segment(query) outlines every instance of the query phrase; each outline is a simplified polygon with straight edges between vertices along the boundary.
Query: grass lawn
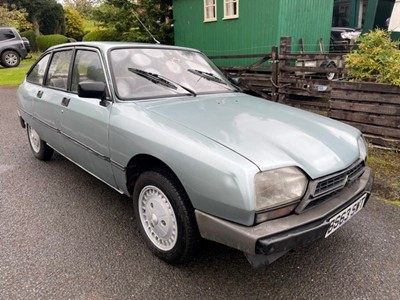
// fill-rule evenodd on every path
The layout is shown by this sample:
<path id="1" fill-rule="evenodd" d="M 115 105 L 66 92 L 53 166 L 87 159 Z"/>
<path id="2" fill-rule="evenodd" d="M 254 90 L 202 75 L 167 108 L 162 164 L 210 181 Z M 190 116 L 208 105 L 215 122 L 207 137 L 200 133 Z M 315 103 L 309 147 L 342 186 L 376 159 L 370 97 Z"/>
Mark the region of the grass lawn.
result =
<path id="1" fill-rule="evenodd" d="M 400 151 L 390 151 L 385 149 L 375 148 L 369 147 L 369 156 L 367 164 L 372 167 L 375 173 L 375 180 L 373 189 L 373 193 L 378 197 L 389 202 L 398 206 L 400 206 L 400 168 L 399 170 L 400 162 Z"/>
<path id="2" fill-rule="evenodd" d="M 5 68 L 1 66 L 0 67 L 0 86 L 15 86 L 21 84 L 26 74 L 30 68 L 31 66 L 36 60 L 39 57 L 40 53 L 31 53 L 32 58 L 21 60 L 21 62 L 19 66 L 15 68 Z"/>

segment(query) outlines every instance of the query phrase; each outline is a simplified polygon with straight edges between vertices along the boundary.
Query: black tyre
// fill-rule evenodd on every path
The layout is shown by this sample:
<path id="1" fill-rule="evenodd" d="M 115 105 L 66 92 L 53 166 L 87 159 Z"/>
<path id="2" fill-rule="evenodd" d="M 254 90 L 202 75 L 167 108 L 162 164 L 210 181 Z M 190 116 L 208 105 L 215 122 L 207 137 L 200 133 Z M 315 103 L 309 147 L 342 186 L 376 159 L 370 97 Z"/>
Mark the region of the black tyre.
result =
<path id="1" fill-rule="evenodd" d="M 200 240 L 200 237 L 195 219 L 194 210 L 185 192 L 176 178 L 169 173 L 163 170 L 155 170 L 142 173 L 139 177 L 135 185 L 133 196 L 134 211 L 137 224 L 141 234 L 145 242 L 154 255 L 171 264 L 181 264 L 186 262 L 192 257 L 197 246 Z"/>
<path id="2" fill-rule="evenodd" d="M 40 160 L 50 160 L 54 152 L 54 151 L 51 147 L 47 145 L 45 141 L 41 140 L 40 137 L 36 131 L 28 125 L 27 126 L 27 132 L 29 144 L 34 156 Z"/>
<path id="3" fill-rule="evenodd" d="M 4 51 L 1 56 L 1 64 L 5 67 L 17 67 L 20 63 L 20 57 L 17 52 L 10 50 L 6 50 L 8 51 Z"/>
<path id="4" fill-rule="evenodd" d="M 324 61 L 320 66 L 320 67 L 331 68 L 333 69 L 337 67 L 336 66 L 335 62 L 331 61 Z M 321 74 L 321 77 L 328 80 L 332 80 L 336 78 L 337 76 L 337 74 L 333 72 L 331 73 L 327 73 Z"/>

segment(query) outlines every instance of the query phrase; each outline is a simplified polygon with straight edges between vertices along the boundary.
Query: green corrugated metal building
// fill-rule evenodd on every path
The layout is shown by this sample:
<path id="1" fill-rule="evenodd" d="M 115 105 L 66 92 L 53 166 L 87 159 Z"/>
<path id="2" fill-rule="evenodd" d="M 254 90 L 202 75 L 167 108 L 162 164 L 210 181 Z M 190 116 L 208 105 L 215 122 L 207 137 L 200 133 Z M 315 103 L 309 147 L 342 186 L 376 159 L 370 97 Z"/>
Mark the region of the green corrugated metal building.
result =
<path id="1" fill-rule="evenodd" d="M 294 52 L 299 51 L 298 40 L 303 37 L 306 52 L 318 52 L 320 49 L 318 40 L 322 38 L 324 43 L 324 48 L 328 51 L 329 47 L 331 26 L 340 26 L 361 28 L 366 32 L 377 27 L 384 27 L 386 19 L 390 17 L 395 0 L 173 0 L 175 44 L 181 46 L 193 47 L 201 50 L 210 56 L 220 55 L 239 54 L 270 53 L 272 46 L 279 46 L 280 36 L 292 36 L 292 48 Z M 251 60 L 217 61 L 218 64 L 250 64 Z"/>
<path id="2" fill-rule="evenodd" d="M 175 41 L 176 45 L 192 47 L 199 49 L 209 55 L 271 53 L 271 46 L 278 46 L 281 36 L 291 36 L 294 42 L 294 51 L 299 50 L 297 41 L 303 37 L 305 44 L 305 50 L 310 51 L 319 51 L 318 41 L 322 37 L 325 44 L 325 48 L 329 50 L 330 31 L 332 16 L 333 0 L 226 0 L 173 0 Z"/>

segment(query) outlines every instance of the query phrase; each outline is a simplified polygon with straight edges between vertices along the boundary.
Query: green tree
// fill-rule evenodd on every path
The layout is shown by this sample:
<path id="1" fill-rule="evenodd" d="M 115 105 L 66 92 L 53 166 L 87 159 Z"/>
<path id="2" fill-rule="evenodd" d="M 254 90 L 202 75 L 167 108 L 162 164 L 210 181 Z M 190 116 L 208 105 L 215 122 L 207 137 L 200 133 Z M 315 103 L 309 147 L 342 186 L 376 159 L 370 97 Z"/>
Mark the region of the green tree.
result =
<path id="1" fill-rule="evenodd" d="M 13 5 L 20 9 L 25 9 L 28 14 L 28 20 L 32 23 L 34 32 L 36 36 L 39 36 L 41 32 L 46 34 L 51 33 L 64 33 L 65 28 L 65 24 L 62 6 L 54 0 L 6 0 L 8 4 Z"/>
<path id="2" fill-rule="evenodd" d="M 164 44 L 173 44 L 172 13 L 172 0 L 141 0 L 136 3 L 128 0 L 106 0 L 104 4 L 98 7 L 94 12 L 94 18 L 101 23 L 103 27 L 117 31 L 125 41 L 154 42 L 153 35 L 156 40 Z"/>
<path id="3" fill-rule="evenodd" d="M 159 41 L 164 44 L 173 44 L 174 40 L 173 34 L 172 19 L 172 0 L 140 0 L 140 11 L 143 13 L 140 13 L 139 17 L 141 21 L 155 37 Z M 146 34 L 146 30 L 141 24 L 137 24 L 138 31 L 142 33 L 142 34 Z M 151 42 L 153 38 L 149 38 L 148 41 Z"/>
<path id="4" fill-rule="evenodd" d="M 11 26 L 16 28 L 20 31 L 24 31 L 32 29 L 32 25 L 27 19 L 28 14 L 27 13 L 24 9 L 17 9 L 15 5 L 7 6 L 9 5 L 3 5 L 5 6 L 0 6 L 0 26 Z"/>
<path id="5" fill-rule="evenodd" d="M 93 16 L 93 12 L 96 6 L 97 6 L 103 1 L 99 0 L 64 0 L 64 5 L 68 7 L 72 8 L 78 11 L 81 17 L 82 17 L 86 19 L 91 19 Z"/>
<path id="6" fill-rule="evenodd" d="M 46 35 L 55 34 L 59 34 L 64 35 L 66 29 L 65 24 L 64 11 L 62 5 L 58 3 L 53 0 L 49 0 L 47 4 L 47 9 L 40 12 L 39 17 L 39 22 L 40 32 Z"/>
<path id="7" fill-rule="evenodd" d="M 84 34 L 84 29 L 83 20 L 78 11 L 72 8 L 67 6 L 68 7 L 64 7 L 64 14 L 65 20 L 66 30 L 65 34 L 69 37 L 71 37 L 75 39 L 76 40 L 81 40 Z"/>

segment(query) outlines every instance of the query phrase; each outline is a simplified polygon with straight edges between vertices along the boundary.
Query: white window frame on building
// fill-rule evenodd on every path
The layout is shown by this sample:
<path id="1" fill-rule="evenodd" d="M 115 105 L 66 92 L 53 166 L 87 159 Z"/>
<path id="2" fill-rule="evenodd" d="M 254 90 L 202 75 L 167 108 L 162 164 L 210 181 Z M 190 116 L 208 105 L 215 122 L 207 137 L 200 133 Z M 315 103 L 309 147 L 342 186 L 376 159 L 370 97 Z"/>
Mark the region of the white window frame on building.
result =
<path id="1" fill-rule="evenodd" d="M 212 22 L 217 21 L 217 0 L 204 0 L 204 22 Z"/>
<path id="2" fill-rule="evenodd" d="M 239 18 L 239 0 L 224 0 L 224 20 L 231 19 L 235 19 Z"/>

